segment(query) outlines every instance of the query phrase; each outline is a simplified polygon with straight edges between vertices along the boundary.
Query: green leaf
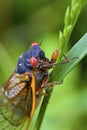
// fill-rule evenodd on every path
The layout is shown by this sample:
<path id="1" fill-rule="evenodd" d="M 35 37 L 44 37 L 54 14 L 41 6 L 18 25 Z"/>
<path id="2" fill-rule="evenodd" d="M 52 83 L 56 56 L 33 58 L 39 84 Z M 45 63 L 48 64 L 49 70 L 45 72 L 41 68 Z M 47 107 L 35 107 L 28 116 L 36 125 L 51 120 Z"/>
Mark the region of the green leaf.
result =
<path id="1" fill-rule="evenodd" d="M 77 58 L 76 58 L 69 62 L 69 63 L 58 65 L 54 68 L 50 75 L 50 80 L 53 81 L 57 81 L 61 80 L 74 68 L 76 64 L 80 62 L 83 57 L 87 55 L 87 32 L 74 46 L 66 55 L 67 58 L 70 59 L 74 58 L 75 57 L 79 57 Z"/>

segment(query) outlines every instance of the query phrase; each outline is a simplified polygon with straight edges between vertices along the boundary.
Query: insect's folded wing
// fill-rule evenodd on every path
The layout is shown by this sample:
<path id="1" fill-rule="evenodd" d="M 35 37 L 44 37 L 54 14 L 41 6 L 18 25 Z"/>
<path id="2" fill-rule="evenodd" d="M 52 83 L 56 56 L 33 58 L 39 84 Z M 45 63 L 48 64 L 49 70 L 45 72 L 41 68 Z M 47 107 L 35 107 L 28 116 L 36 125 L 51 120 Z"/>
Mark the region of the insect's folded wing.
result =
<path id="1" fill-rule="evenodd" d="M 20 83 L 20 88 L 22 84 L 23 85 L 22 87 L 23 89 L 16 95 L 14 96 L 16 97 L 11 98 L 11 99 L 4 94 L 5 89 L 4 91 L 1 91 L 0 96 L 0 130 L 8 130 L 12 129 L 13 130 L 18 127 L 22 127 L 20 126 L 25 122 L 26 118 L 30 116 L 30 114 L 32 106 L 32 101 L 31 99 L 32 95 L 32 91 L 31 89 L 27 89 L 26 82 L 22 83 L 18 81 L 20 81 L 19 78 L 17 82 L 17 79 L 15 79 L 16 81 L 15 80 L 13 85 L 15 89 Z M 11 88 L 12 84 L 12 81 L 10 81 L 9 83 L 8 81 L 8 86 L 4 86 L 7 87 L 8 90 L 10 85 Z"/>

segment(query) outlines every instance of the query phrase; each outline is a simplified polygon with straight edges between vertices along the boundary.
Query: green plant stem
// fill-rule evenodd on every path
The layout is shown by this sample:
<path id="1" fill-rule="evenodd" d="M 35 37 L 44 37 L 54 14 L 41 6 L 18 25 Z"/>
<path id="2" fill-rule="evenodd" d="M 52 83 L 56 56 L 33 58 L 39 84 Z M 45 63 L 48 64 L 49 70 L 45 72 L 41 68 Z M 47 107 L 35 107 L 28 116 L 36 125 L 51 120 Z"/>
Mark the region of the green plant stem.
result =
<path id="1" fill-rule="evenodd" d="M 51 93 L 53 89 L 52 87 L 50 90 L 50 94 L 48 89 L 47 91 L 46 89 L 47 96 L 44 96 L 44 98 L 42 102 L 41 106 L 37 119 L 34 130 L 40 130 L 41 124 L 43 120 L 46 110 L 47 106 L 48 106 L 48 102 L 51 96 Z M 43 117 L 43 118 L 42 119 L 42 117 Z"/>

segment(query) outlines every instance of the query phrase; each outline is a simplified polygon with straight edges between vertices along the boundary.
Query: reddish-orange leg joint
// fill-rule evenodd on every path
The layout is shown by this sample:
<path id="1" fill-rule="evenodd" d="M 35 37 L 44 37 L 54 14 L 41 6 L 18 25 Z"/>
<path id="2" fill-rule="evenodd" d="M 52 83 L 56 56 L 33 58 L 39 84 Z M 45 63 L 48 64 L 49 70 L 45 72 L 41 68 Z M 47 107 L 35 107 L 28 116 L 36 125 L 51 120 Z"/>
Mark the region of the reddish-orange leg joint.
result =
<path id="1" fill-rule="evenodd" d="M 51 60 L 55 62 L 56 61 L 58 57 L 59 51 L 57 48 L 53 53 L 51 59 Z"/>

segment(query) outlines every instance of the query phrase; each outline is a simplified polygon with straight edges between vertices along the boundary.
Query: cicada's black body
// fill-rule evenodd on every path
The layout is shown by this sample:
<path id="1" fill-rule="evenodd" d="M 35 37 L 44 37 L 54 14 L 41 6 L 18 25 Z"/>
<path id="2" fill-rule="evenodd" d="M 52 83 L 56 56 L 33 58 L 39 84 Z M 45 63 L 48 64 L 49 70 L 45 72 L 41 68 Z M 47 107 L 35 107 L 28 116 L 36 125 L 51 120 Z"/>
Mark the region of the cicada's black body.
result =
<path id="1" fill-rule="evenodd" d="M 43 88 L 46 87 L 47 82 L 48 78 L 48 70 L 54 66 L 55 59 L 55 55 L 51 56 L 54 57 L 50 60 L 46 57 L 44 52 L 42 51 L 37 43 L 32 43 L 32 45 L 30 49 L 19 57 L 18 62 L 16 69 L 12 75 L 4 85 L 3 85 L 0 96 L 0 130 L 14 130 L 14 129 L 22 126 L 27 119 L 31 119 L 36 108 L 40 100 Z M 27 127 L 26 125 L 26 130 L 27 130 L 29 126 L 29 121 Z"/>

